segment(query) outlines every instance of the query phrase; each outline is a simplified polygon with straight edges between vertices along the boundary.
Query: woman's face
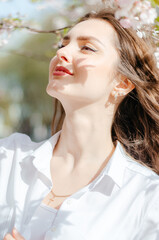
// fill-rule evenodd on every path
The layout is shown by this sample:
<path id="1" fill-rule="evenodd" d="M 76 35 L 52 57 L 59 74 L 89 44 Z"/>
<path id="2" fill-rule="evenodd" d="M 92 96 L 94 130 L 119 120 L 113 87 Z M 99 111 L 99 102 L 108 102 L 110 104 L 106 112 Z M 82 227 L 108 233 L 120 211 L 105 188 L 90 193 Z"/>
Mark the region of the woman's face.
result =
<path id="1" fill-rule="evenodd" d="M 107 100 L 113 88 L 113 82 L 112 75 L 116 68 L 118 63 L 119 57 L 114 45 L 115 40 L 115 31 L 111 25 L 107 22 L 103 20 L 97 19 L 91 19 L 79 23 L 72 28 L 64 38 L 62 41 L 62 47 L 57 52 L 56 56 L 52 59 L 50 63 L 49 74 L 49 82 L 47 88 L 47 93 L 52 96 L 57 98 L 61 101 L 72 101 L 75 103 L 89 104 L 102 99 Z M 68 69 L 70 73 L 67 72 Z"/>

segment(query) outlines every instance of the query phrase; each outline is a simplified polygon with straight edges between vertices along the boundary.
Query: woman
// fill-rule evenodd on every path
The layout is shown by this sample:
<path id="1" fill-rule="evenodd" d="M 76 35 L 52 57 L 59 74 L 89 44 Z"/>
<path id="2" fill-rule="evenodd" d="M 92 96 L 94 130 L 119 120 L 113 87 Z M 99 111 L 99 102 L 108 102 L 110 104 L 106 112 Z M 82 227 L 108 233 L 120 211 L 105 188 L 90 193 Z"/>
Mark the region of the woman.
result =
<path id="1" fill-rule="evenodd" d="M 158 100 L 159 88 L 158 71 L 155 60 L 150 51 L 150 47 L 144 40 L 139 38 L 133 29 L 124 29 L 115 18 L 112 10 L 106 9 L 97 13 L 90 13 L 74 26 L 63 39 L 62 44 L 55 57 L 51 60 L 47 93 L 61 102 L 65 112 L 65 116 L 62 129 L 48 140 L 41 143 L 33 143 L 28 136 L 20 134 L 14 134 L 0 142 L 1 146 L 1 191 L 0 201 L 2 206 L 0 231 L 2 239 L 30 240 L 53 239 L 64 240 L 77 239 L 144 240 L 159 240 L 159 188 L 158 163 L 159 135 L 159 105 Z"/>

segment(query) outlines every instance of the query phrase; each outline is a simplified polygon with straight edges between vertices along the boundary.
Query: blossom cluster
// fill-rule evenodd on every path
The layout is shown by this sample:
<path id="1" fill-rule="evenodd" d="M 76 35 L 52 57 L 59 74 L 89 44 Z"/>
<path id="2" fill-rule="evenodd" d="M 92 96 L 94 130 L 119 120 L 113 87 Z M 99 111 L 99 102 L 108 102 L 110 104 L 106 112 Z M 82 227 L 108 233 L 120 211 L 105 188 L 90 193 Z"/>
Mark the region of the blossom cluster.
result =
<path id="1" fill-rule="evenodd" d="M 125 28 L 129 28 L 131 27 L 135 29 L 140 29 L 142 26 L 147 25 L 153 25 L 157 16 L 157 12 L 155 7 L 152 7 L 152 5 L 150 1 L 146 0 L 122 0 L 114 0 L 114 4 L 117 8 L 115 15 L 116 19 L 118 19 L 121 25 Z"/>
<path id="2" fill-rule="evenodd" d="M 158 34 L 159 33 L 156 29 L 156 24 L 155 20 L 157 19 L 157 12 L 156 7 L 152 6 L 152 4 L 150 0 L 110 0 L 113 6 L 116 10 L 115 13 L 115 17 L 120 23 L 122 27 L 127 28 L 131 28 L 135 29 L 137 33 L 140 38 L 145 37 L 148 33 L 150 34 L 151 33 L 155 40 L 157 47 L 159 43 Z M 157 66 L 159 69 L 159 47 L 156 48 L 155 56 L 157 61 Z"/>
<path id="3" fill-rule="evenodd" d="M 9 40 L 10 36 L 11 38 L 11 33 L 16 29 L 23 24 L 23 20 L 21 19 L 25 16 L 21 16 L 18 12 L 16 17 L 12 17 L 11 13 L 8 17 L 0 19 L 0 47 L 1 47 L 7 44 Z"/>

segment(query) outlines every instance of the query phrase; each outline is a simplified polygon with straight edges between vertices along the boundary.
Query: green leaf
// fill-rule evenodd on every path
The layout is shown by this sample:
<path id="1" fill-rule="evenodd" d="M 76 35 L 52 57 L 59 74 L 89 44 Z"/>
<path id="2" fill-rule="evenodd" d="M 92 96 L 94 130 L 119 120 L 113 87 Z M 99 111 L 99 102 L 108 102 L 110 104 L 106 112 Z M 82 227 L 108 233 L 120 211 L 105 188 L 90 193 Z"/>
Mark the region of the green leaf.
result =
<path id="1" fill-rule="evenodd" d="M 154 20 L 157 22 L 159 22 L 159 16 Z"/>
<path id="2" fill-rule="evenodd" d="M 157 31 L 159 31 L 159 26 L 156 26 L 155 29 Z"/>
<path id="3" fill-rule="evenodd" d="M 156 7 L 156 3 L 155 0 L 150 0 L 152 7 L 156 8 L 154 7 Z"/>
<path id="4" fill-rule="evenodd" d="M 154 1 L 158 6 L 159 4 L 159 0 L 154 0 Z"/>
<path id="5" fill-rule="evenodd" d="M 63 34 L 66 35 L 69 29 L 70 28 L 67 28 L 63 29 Z"/>
<path id="6" fill-rule="evenodd" d="M 12 18 L 13 21 L 21 21 L 19 22 L 23 21 L 19 18 Z"/>

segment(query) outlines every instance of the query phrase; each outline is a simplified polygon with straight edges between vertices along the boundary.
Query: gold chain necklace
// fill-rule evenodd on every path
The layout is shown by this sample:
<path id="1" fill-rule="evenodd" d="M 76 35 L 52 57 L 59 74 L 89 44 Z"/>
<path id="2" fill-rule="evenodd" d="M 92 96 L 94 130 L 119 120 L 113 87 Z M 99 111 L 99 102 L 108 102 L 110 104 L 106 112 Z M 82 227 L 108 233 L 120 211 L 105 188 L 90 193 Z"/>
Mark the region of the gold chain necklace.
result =
<path id="1" fill-rule="evenodd" d="M 63 197 L 68 197 L 72 195 L 73 194 L 67 195 L 56 195 L 53 191 L 52 189 L 51 192 L 49 193 L 51 193 L 53 197 L 49 199 L 49 203 L 54 201 L 56 199 L 54 198 Z"/>
<path id="2" fill-rule="evenodd" d="M 53 197 L 51 198 L 49 198 L 49 202 L 48 205 L 49 205 L 51 201 L 52 203 L 55 199 L 56 198 L 60 197 L 58 198 L 63 197 L 68 197 L 72 195 L 73 194 L 67 195 L 56 195 L 53 191 L 52 189 L 50 192 L 51 193 Z M 96 175 L 100 173 L 103 169 L 105 166 L 106 163 L 107 165 L 107 158 L 106 158 L 101 167 L 97 172 L 92 178 L 90 182 L 89 180 L 89 183 L 93 181 L 97 176 Z M 111 157 L 114 151 L 115 147 L 114 147 L 112 151 L 111 155 Z M 86 186 L 88 183 L 85 185 Z"/>

